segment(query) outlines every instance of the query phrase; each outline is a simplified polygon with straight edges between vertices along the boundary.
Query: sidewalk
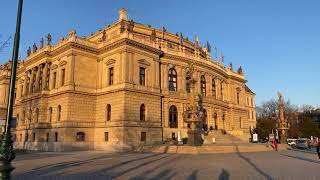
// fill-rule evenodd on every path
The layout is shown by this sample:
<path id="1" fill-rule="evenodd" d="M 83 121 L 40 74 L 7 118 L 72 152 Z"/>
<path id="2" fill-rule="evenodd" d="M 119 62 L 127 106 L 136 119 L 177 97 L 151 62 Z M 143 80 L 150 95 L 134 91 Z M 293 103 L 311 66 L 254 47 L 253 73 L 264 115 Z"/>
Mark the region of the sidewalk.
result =
<path id="1" fill-rule="evenodd" d="M 247 152 L 258 152 L 269 151 L 273 151 L 275 150 L 271 146 L 267 147 L 266 145 L 256 144 L 251 144 L 247 143 L 249 144 L 241 144 L 219 145 L 211 145 L 205 146 L 207 145 L 192 147 L 194 146 L 180 145 L 168 145 L 148 146 L 144 146 L 141 150 L 141 152 L 149 152 L 159 153 L 180 154 L 221 154 L 226 153 Z M 278 151 L 279 150 L 287 150 L 287 145 L 279 145 Z"/>

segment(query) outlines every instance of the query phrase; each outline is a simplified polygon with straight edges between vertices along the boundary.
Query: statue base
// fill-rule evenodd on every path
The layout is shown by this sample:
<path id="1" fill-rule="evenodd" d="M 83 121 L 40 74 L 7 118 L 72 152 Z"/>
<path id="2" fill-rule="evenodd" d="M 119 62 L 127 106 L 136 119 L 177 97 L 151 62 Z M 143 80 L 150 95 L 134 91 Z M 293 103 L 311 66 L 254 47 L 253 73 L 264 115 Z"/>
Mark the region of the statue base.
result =
<path id="1" fill-rule="evenodd" d="M 280 144 L 287 144 L 287 135 L 283 134 L 281 134 L 280 137 Z"/>
<path id="2" fill-rule="evenodd" d="M 190 146 L 201 146 L 203 143 L 202 136 L 201 138 L 201 133 L 200 131 L 196 129 L 197 130 L 188 130 L 187 135 L 188 133 L 188 139 L 187 144 Z"/>

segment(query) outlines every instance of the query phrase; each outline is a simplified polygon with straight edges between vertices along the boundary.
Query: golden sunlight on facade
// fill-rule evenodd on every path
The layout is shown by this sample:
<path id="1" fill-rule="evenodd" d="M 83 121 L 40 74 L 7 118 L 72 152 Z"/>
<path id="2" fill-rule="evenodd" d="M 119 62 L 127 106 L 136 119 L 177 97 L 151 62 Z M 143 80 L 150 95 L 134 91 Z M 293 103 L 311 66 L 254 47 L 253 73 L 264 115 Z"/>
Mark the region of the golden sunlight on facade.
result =
<path id="1" fill-rule="evenodd" d="M 195 93 L 204 95 L 203 102 L 206 117 L 204 123 L 209 129 L 218 130 L 223 130 L 248 142 L 250 135 L 250 130 L 256 126 L 254 93 L 247 87 L 244 73 L 241 66 L 235 71 L 231 65 L 227 68 L 209 55 L 210 47 L 200 47 L 198 39 L 192 42 L 178 34 L 167 33 L 165 28 L 157 29 L 150 26 L 141 24 L 128 19 L 126 10 L 122 9 L 119 12 L 119 20 L 113 24 L 85 38 L 77 36 L 76 31 L 70 31 L 66 38 L 61 38 L 57 44 L 51 44 L 51 34 L 40 41 L 39 47 L 35 44 L 28 49 L 26 61 L 20 61 L 18 65 L 14 114 L 17 120 L 17 125 L 14 131 L 15 143 L 15 148 L 22 149 L 52 151 L 91 150 L 122 151 L 132 150 L 144 144 L 158 144 L 169 140 L 180 131 L 182 137 L 187 137 L 188 124 L 183 121 L 183 112 L 188 102 L 189 87 L 185 78 L 186 68 L 193 62 L 195 69 L 194 75 L 196 78 Z M 8 62 L 0 67 L 0 119 L 5 119 L 11 64 Z"/>

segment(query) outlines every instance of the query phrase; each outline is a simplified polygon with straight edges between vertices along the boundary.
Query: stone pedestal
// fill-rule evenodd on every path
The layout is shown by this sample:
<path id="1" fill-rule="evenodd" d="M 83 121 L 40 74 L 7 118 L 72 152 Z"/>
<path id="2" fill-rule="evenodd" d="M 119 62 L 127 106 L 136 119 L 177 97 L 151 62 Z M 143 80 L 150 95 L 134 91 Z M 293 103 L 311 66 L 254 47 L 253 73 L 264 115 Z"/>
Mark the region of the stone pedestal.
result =
<path id="1" fill-rule="evenodd" d="M 187 144 L 190 146 L 201 146 L 203 141 L 201 137 L 201 135 L 200 131 L 196 129 L 197 130 L 188 130 L 187 135 L 188 133 L 188 139 Z"/>
<path id="2" fill-rule="evenodd" d="M 281 134 L 280 137 L 280 144 L 287 144 L 287 135 L 285 134 Z"/>

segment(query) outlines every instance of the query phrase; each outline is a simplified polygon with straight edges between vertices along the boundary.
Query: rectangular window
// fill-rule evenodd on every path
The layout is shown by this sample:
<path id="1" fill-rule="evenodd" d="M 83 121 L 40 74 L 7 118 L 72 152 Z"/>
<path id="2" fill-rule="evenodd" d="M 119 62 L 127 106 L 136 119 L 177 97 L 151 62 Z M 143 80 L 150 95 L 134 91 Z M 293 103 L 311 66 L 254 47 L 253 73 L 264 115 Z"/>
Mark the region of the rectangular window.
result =
<path id="1" fill-rule="evenodd" d="M 139 73 L 139 79 L 140 85 L 143 85 L 144 87 L 145 83 L 145 68 L 141 67 L 140 66 Z"/>
<path id="2" fill-rule="evenodd" d="M 216 88 L 215 79 L 212 79 L 212 95 L 215 99 L 216 97 Z"/>
<path id="3" fill-rule="evenodd" d="M 56 88 L 56 79 L 57 73 L 55 71 L 53 74 L 53 89 Z"/>
<path id="4" fill-rule="evenodd" d="M 61 76 L 62 80 L 61 78 L 61 85 L 64 86 L 65 82 L 65 69 L 62 69 L 61 74 L 62 72 Z"/>
<path id="5" fill-rule="evenodd" d="M 108 136 L 108 132 L 105 132 L 104 136 L 105 138 L 105 142 L 108 142 L 108 138 L 109 140 Z"/>
<path id="6" fill-rule="evenodd" d="M 146 140 L 146 132 L 141 132 L 141 141 L 145 142 Z"/>
<path id="7" fill-rule="evenodd" d="M 20 134 L 20 138 L 19 138 L 22 143 L 22 134 Z"/>
<path id="8" fill-rule="evenodd" d="M 187 79 L 186 81 L 186 91 L 189 95 L 190 91 L 190 83 Z"/>
<path id="9" fill-rule="evenodd" d="M 110 69 L 109 67 L 109 85 L 113 85 L 113 82 L 114 70 L 112 66 Z"/>
<path id="10" fill-rule="evenodd" d="M 46 142 L 49 142 L 49 133 L 47 133 L 46 136 Z"/>
<path id="11" fill-rule="evenodd" d="M 25 141 L 29 142 L 28 141 L 28 133 L 26 133 Z"/>
<path id="12" fill-rule="evenodd" d="M 33 142 L 37 141 L 36 140 L 36 135 L 37 134 L 33 133 Z"/>
<path id="13" fill-rule="evenodd" d="M 238 91 L 237 93 L 237 103 L 239 106 L 240 102 L 240 95 Z"/>
<path id="14" fill-rule="evenodd" d="M 55 132 L 55 142 L 58 142 L 58 132 Z"/>

